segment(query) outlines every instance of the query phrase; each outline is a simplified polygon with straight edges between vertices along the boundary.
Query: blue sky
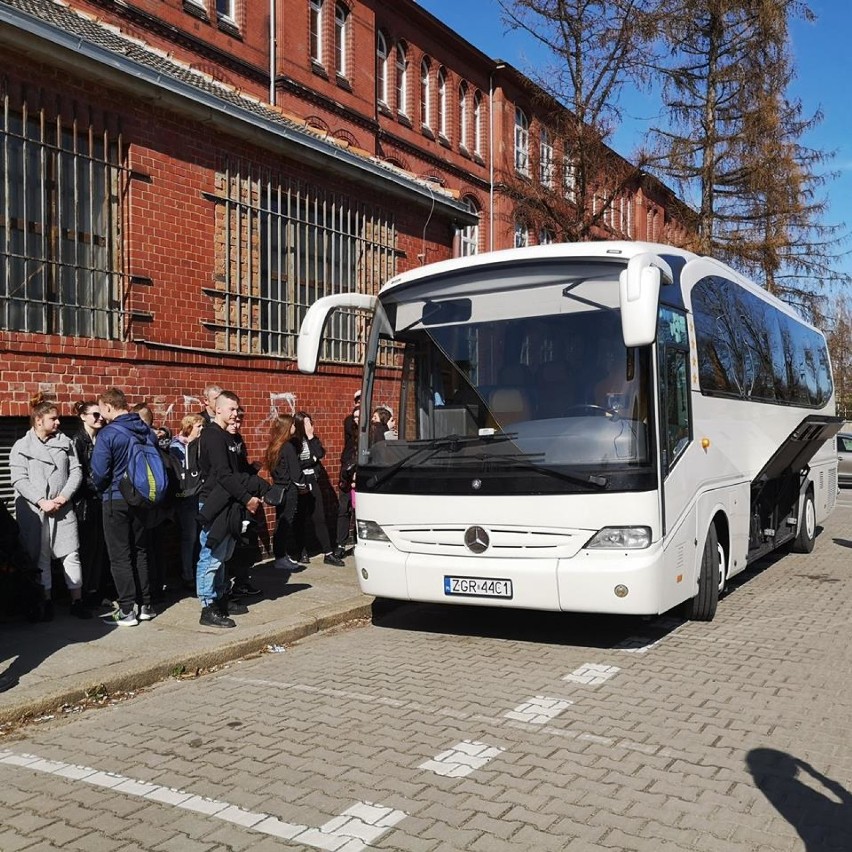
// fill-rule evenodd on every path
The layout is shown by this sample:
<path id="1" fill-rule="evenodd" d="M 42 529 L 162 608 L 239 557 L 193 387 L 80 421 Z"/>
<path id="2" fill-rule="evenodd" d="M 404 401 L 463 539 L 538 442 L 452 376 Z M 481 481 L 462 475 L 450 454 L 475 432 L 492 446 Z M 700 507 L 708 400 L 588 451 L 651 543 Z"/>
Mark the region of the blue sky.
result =
<path id="1" fill-rule="evenodd" d="M 826 168 L 839 174 L 823 189 L 831 207 L 824 218 L 826 224 L 845 223 L 847 232 L 852 232 L 852 55 L 852 0 L 808 0 L 818 19 L 813 25 L 796 20 L 792 27 L 792 49 L 798 75 L 791 92 L 803 102 L 806 115 L 821 109 L 824 115 L 822 123 L 802 141 L 809 147 L 834 152 L 835 156 Z M 421 0 L 419 4 L 492 58 L 500 58 L 525 71 L 534 63 L 537 49 L 532 41 L 518 33 L 505 33 L 497 0 Z M 650 113 L 657 107 L 649 100 L 636 93 L 630 97 L 622 97 L 623 124 L 612 140 L 612 147 L 628 159 L 638 145 Z M 837 267 L 852 276 L 852 256 L 847 256 Z M 852 249 L 852 240 L 844 248 Z"/>

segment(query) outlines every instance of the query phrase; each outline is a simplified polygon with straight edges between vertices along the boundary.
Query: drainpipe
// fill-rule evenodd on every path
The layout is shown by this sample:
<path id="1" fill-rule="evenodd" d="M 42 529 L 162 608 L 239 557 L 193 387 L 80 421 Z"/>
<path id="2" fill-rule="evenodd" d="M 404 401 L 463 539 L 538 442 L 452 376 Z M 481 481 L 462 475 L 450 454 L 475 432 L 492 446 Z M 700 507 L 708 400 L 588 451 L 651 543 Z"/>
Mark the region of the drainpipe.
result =
<path id="1" fill-rule="evenodd" d="M 269 18 L 270 22 L 269 41 L 269 51 L 270 55 L 269 66 L 269 103 L 275 105 L 276 44 L 276 0 L 269 0 Z"/>
<path id="2" fill-rule="evenodd" d="M 493 251 L 494 233 L 494 118 L 493 104 L 494 98 L 493 71 L 489 73 L 489 251 Z"/>

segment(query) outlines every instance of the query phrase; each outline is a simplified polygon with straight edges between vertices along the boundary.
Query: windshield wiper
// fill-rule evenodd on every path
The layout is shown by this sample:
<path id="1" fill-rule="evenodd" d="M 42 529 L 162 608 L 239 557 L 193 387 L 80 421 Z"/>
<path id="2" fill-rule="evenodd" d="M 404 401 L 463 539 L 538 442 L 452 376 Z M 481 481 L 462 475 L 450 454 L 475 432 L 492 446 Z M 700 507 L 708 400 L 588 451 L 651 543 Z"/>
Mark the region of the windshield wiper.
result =
<path id="1" fill-rule="evenodd" d="M 567 473 L 539 465 L 531 461 L 528 456 L 520 455 L 482 456 L 483 460 L 508 463 L 516 467 L 541 473 L 548 476 L 586 485 L 592 485 L 602 489 L 606 488 L 609 480 L 605 477 L 594 475 L 581 475 L 577 473 Z"/>
<path id="2" fill-rule="evenodd" d="M 452 453 L 458 452 L 462 446 L 479 441 L 486 441 L 490 442 L 511 440 L 513 434 L 483 435 L 470 435 L 464 436 L 455 434 L 444 437 L 426 440 L 424 444 L 385 470 L 370 477 L 366 482 L 367 487 L 372 488 L 392 477 L 400 470 L 417 461 L 425 461 L 443 450 L 447 450 Z"/>

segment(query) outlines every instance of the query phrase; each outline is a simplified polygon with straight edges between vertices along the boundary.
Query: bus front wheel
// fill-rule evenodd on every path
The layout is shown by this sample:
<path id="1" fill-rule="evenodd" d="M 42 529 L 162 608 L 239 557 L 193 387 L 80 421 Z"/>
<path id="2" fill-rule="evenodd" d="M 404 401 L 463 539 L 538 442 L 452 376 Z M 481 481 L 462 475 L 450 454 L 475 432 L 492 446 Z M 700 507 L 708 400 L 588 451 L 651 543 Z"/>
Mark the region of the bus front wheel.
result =
<path id="1" fill-rule="evenodd" d="M 810 553 L 814 548 L 816 530 L 815 507 L 813 494 L 810 490 L 806 493 L 801 513 L 801 519 L 798 528 L 798 532 L 792 546 L 792 551 L 800 553 Z"/>
<path id="2" fill-rule="evenodd" d="M 724 550 L 719 543 L 715 524 L 711 524 L 706 539 L 702 556 L 698 586 L 698 594 L 684 603 L 684 615 L 688 620 L 708 621 L 712 620 L 716 612 L 720 591 L 724 587 L 725 575 L 725 561 Z"/>

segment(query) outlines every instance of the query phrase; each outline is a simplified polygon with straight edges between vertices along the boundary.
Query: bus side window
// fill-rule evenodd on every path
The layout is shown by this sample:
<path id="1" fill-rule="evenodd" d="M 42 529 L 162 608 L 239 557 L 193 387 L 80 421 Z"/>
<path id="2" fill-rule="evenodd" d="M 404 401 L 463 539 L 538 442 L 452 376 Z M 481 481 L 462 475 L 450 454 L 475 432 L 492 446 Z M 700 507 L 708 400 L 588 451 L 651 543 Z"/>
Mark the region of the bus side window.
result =
<path id="1" fill-rule="evenodd" d="M 666 434 L 668 469 L 672 467 L 691 439 L 690 431 L 688 394 L 689 392 L 687 363 L 688 353 L 678 349 L 666 349 L 665 377 L 666 385 L 665 393 L 666 397 Z"/>
<path id="2" fill-rule="evenodd" d="M 667 475 L 691 440 L 689 352 L 685 314 L 662 305 L 659 316 L 658 337 L 658 361 L 662 422 L 662 441 L 664 449 L 663 469 Z"/>

